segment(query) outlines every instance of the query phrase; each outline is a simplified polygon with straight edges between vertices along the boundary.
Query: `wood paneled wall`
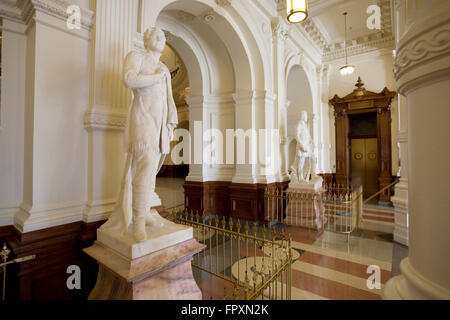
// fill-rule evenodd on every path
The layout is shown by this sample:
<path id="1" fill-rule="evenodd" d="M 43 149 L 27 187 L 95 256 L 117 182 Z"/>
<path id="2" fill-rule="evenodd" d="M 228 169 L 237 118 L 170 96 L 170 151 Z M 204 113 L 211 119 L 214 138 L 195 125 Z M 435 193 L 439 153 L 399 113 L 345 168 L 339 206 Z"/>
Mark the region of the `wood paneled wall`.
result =
<path id="1" fill-rule="evenodd" d="M 96 238 L 96 230 L 105 221 L 87 224 L 83 222 L 74 223 L 33 232 L 22 234 L 12 226 L 0 228 L 0 243 L 6 242 L 12 251 L 8 259 L 37 255 L 35 260 L 8 266 L 7 273 L 8 277 L 6 293 L 7 300 L 86 300 L 95 283 L 97 274 L 97 263 L 82 252 L 83 248 L 91 246 Z M 69 290 L 66 283 L 69 276 L 66 269 L 72 265 L 80 266 L 81 272 L 81 290 Z"/>
<path id="2" fill-rule="evenodd" d="M 229 182 L 186 182 L 184 186 L 185 194 L 185 208 L 204 215 L 216 215 L 257 222 L 264 222 L 265 202 L 265 191 L 267 187 L 286 188 L 290 182 L 267 184 L 236 184 Z"/>

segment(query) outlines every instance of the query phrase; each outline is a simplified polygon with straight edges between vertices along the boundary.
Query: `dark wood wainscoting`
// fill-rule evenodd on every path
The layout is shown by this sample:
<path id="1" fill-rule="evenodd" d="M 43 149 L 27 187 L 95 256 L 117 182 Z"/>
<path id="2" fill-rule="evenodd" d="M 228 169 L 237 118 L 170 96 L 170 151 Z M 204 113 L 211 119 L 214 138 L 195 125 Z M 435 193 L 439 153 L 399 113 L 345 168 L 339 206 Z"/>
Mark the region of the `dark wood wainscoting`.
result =
<path id="1" fill-rule="evenodd" d="M 188 176 L 189 172 L 189 165 L 163 165 L 157 176 L 159 177 L 180 178 L 185 178 Z"/>
<path id="2" fill-rule="evenodd" d="M 287 188 L 289 182 L 268 184 L 236 184 L 229 182 L 191 182 L 187 181 L 184 186 L 185 194 L 185 206 L 187 210 L 197 212 L 204 215 L 219 215 L 244 220 L 264 222 L 265 202 L 264 196 L 266 187 Z"/>
<path id="3" fill-rule="evenodd" d="M 184 185 L 185 195 L 185 206 L 187 210 L 200 213 L 207 216 L 216 214 L 228 217 L 230 212 L 229 205 L 229 189 L 232 183 L 228 182 L 192 182 L 186 181 Z"/>
<path id="4" fill-rule="evenodd" d="M 31 255 L 38 256 L 35 260 L 8 266 L 6 293 L 7 300 L 86 300 L 95 283 L 98 269 L 97 263 L 82 252 L 83 248 L 91 246 L 96 238 L 96 231 L 105 221 L 87 224 L 83 222 L 79 222 L 23 234 L 13 227 L 4 227 L 0 229 L 0 243 L 6 242 L 12 251 L 8 259 L 24 257 Z M 66 283 L 70 274 L 67 274 L 67 268 L 73 265 L 79 266 L 81 270 L 81 290 L 69 290 Z"/>
<path id="5" fill-rule="evenodd" d="M 87 300 L 97 280 L 98 268 L 97 262 L 84 253 L 82 249 L 90 247 L 96 239 L 96 231 L 105 221 L 89 223 L 78 222 L 22 234 L 14 226 L 0 227 L 0 245 L 6 242 L 12 252 L 8 260 L 34 255 L 38 256 L 34 260 L 8 266 L 7 275 L 6 298 L 11 301 L 22 300 Z M 81 270 L 81 290 L 68 290 L 67 285 L 67 279 L 71 275 L 67 273 L 67 268 L 72 265 L 79 266 Z M 158 212 L 163 216 L 168 215 L 163 207 L 157 207 Z"/>

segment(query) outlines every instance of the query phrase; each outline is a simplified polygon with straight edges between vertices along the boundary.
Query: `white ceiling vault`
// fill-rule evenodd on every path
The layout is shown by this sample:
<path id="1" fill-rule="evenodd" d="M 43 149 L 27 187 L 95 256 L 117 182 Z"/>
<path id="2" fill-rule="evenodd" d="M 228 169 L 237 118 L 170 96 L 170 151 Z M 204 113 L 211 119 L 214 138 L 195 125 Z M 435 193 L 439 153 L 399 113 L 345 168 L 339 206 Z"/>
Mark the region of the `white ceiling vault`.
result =
<path id="1" fill-rule="evenodd" d="M 348 11 L 348 19 L 347 42 L 348 52 L 350 56 L 384 48 L 393 48 L 395 43 L 393 29 L 392 0 L 308 0 L 308 10 L 309 16 L 307 20 L 295 26 L 304 29 L 310 38 L 322 52 L 324 62 L 327 62 L 344 57 L 345 53 L 345 35 L 344 18 L 343 13 Z M 381 30 L 370 30 L 367 26 L 367 21 L 370 15 L 367 12 L 367 8 L 371 5 L 378 5 L 381 9 Z M 275 0 L 279 11 L 285 11 L 286 0 Z"/>

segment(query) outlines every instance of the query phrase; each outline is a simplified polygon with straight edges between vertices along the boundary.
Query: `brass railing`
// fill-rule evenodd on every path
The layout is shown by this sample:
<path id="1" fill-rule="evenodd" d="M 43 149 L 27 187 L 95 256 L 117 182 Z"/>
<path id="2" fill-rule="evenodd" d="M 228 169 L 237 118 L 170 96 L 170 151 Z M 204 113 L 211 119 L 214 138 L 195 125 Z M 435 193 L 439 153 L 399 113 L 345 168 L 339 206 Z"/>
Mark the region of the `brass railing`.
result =
<path id="1" fill-rule="evenodd" d="M 264 227 L 260 228 L 247 222 L 245 224 L 230 218 L 216 216 L 206 218 L 192 212 L 181 211 L 172 214 L 172 220 L 177 223 L 194 227 L 194 237 L 201 243 L 206 245 L 206 249 L 193 257 L 192 266 L 197 269 L 225 281 L 228 285 L 229 291 L 225 290 L 224 299 L 243 300 L 291 300 L 291 271 L 292 257 L 291 240 L 284 236 Z"/>
<path id="2" fill-rule="evenodd" d="M 385 192 L 386 190 L 390 189 L 401 181 L 400 180 L 398 177 L 396 180 L 389 185 L 380 190 L 376 193 L 365 200 L 364 199 L 364 204 L 370 203 L 369 202 Z"/>
<path id="3" fill-rule="evenodd" d="M 347 234 L 349 240 L 349 235 L 359 227 L 359 220 L 363 210 L 363 193 L 362 186 L 351 186 L 335 184 L 325 186 L 316 192 L 303 191 L 294 189 L 283 190 L 275 187 L 267 187 L 265 193 L 266 209 L 265 216 L 265 220 L 270 223 L 274 222 L 316 230 L 324 230 L 339 233 Z"/>

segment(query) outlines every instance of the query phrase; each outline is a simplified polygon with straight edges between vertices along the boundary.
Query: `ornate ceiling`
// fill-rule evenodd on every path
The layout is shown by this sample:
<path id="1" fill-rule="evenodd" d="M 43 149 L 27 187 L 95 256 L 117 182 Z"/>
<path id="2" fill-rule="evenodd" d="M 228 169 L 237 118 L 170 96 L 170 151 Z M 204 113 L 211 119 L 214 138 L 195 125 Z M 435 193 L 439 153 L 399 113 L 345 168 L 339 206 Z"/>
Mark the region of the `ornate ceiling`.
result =
<path id="1" fill-rule="evenodd" d="M 295 26 L 305 30 L 311 39 L 320 49 L 323 55 L 324 63 L 344 57 L 345 35 L 343 12 L 348 12 L 348 30 L 347 43 L 349 55 L 359 54 L 383 48 L 394 48 L 393 22 L 391 0 L 311 0 L 308 2 L 309 10 L 309 18 L 304 22 Z M 367 21 L 370 16 L 367 12 L 367 8 L 371 5 L 378 5 L 381 10 L 381 30 L 370 30 L 367 26 Z M 285 11 L 285 0 L 275 0 L 279 11 Z"/>

